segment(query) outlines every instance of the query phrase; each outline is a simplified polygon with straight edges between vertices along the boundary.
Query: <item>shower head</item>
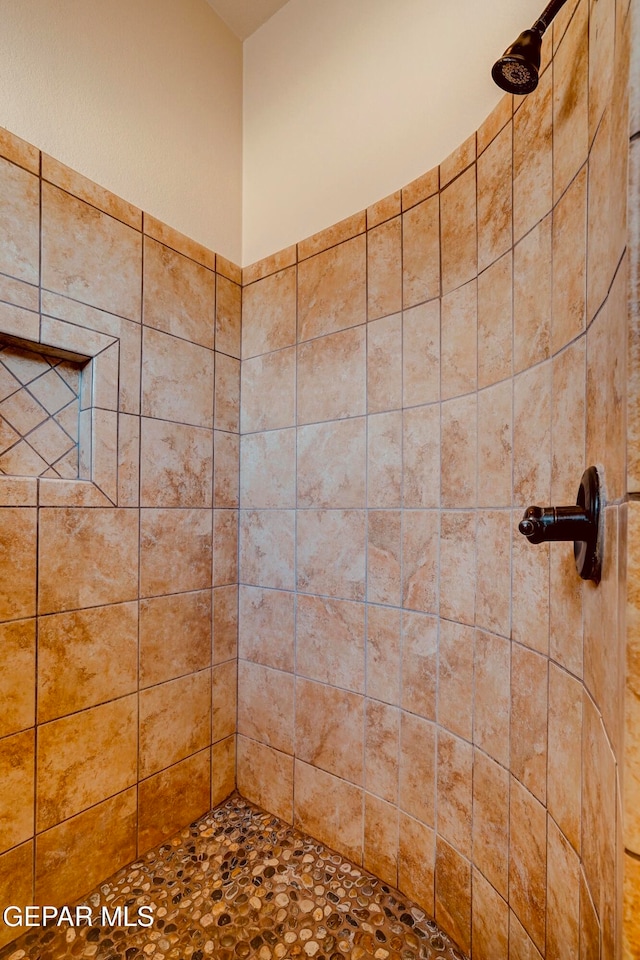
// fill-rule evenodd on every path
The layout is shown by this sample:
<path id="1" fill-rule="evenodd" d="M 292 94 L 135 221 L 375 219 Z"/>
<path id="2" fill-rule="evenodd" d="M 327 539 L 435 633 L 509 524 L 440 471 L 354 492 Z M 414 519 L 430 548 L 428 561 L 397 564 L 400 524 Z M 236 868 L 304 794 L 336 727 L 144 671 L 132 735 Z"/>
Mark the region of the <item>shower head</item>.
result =
<path id="1" fill-rule="evenodd" d="M 492 69 L 492 77 L 496 84 L 507 92 L 518 95 L 528 94 L 537 87 L 540 67 L 542 38 L 547 28 L 566 0 L 550 0 L 546 8 L 531 29 L 523 31 L 517 39 L 494 65 Z"/>
<path id="2" fill-rule="evenodd" d="M 515 42 L 509 46 L 503 55 L 494 65 L 492 69 L 492 76 L 497 85 L 507 92 L 520 95 L 527 94 L 533 91 L 537 87 L 541 57 L 541 50 L 542 34 L 534 29 L 523 31 Z"/>

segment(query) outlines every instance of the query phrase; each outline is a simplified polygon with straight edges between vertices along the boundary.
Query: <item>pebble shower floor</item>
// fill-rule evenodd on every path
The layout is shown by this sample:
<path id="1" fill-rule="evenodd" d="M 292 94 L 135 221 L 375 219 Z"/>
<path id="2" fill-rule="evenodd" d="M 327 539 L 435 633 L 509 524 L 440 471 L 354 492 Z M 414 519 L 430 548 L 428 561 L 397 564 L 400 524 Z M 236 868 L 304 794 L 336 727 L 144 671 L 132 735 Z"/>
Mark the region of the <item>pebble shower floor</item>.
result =
<path id="1" fill-rule="evenodd" d="M 0 950 L 0 960 L 60 960 L 73 957 L 100 960 L 211 960 L 284 960 L 288 958 L 336 960 L 465 960 L 464 956 L 424 911 L 380 880 L 284 822 L 236 795 L 116 874 L 82 901 L 92 907 L 92 916 L 101 915 L 102 907 L 128 906 L 131 918 L 140 906 L 154 905 L 153 926 L 123 929 L 106 926 L 64 926 L 33 929 Z"/>

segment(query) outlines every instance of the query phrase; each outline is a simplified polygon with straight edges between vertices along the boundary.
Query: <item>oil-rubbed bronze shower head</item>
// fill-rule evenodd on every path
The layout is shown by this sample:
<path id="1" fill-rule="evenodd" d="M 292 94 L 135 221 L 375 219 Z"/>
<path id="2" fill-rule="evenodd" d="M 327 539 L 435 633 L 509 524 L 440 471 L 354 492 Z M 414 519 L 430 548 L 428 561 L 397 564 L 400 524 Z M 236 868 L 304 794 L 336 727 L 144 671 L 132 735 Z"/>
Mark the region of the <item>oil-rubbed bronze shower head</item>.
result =
<path id="1" fill-rule="evenodd" d="M 530 30 L 523 31 L 514 43 L 508 47 L 504 54 L 492 67 L 492 76 L 497 85 L 507 92 L 518 95 L 528 94 L 537 87 L 540 67 L 542 38 L 547 28 L 566 0 L 551 0 L 540 17 Z"/>

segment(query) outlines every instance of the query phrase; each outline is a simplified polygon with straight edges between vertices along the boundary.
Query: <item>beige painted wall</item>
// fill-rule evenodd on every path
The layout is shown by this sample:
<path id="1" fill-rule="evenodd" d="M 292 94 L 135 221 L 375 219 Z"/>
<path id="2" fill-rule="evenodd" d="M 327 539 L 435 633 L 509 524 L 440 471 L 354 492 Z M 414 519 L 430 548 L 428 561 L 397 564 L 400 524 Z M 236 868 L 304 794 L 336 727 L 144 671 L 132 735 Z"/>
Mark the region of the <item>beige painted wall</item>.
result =
<path id="1" fill-rule="evenodd" d="M 491 64 L 514 38 L 534 21 L 544 5 L 538 0 L 488 0 L 456 0 L 455 5 L 431 0 L 292 0 L 244 43 L 244 97 L 243 262 L 247 264 L 318 231 L 384 197 L 437 164 L 479 125 L 501 97 L 490 77 Z"/>
<path id="2" fill-rule="evenodd" d="M 237 263 L 241 258 L 242 44 L 204 0 L 48 0 L 0 0 L 0 124 L 102 185 Z"/>

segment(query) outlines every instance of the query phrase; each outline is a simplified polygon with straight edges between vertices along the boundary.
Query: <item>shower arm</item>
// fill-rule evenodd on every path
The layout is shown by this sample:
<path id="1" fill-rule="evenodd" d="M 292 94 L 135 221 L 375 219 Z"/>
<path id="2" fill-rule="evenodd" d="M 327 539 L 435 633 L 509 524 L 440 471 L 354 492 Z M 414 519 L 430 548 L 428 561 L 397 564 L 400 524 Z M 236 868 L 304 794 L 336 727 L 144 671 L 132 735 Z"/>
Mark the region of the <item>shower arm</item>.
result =
<path id="1" fill-rule="evenodd" d="M 537 32 L 542 36 L 559 11 L 566 2 L 566 0 L 550 0 L 550 1 L 545 9 L 531 29 Z"/>

